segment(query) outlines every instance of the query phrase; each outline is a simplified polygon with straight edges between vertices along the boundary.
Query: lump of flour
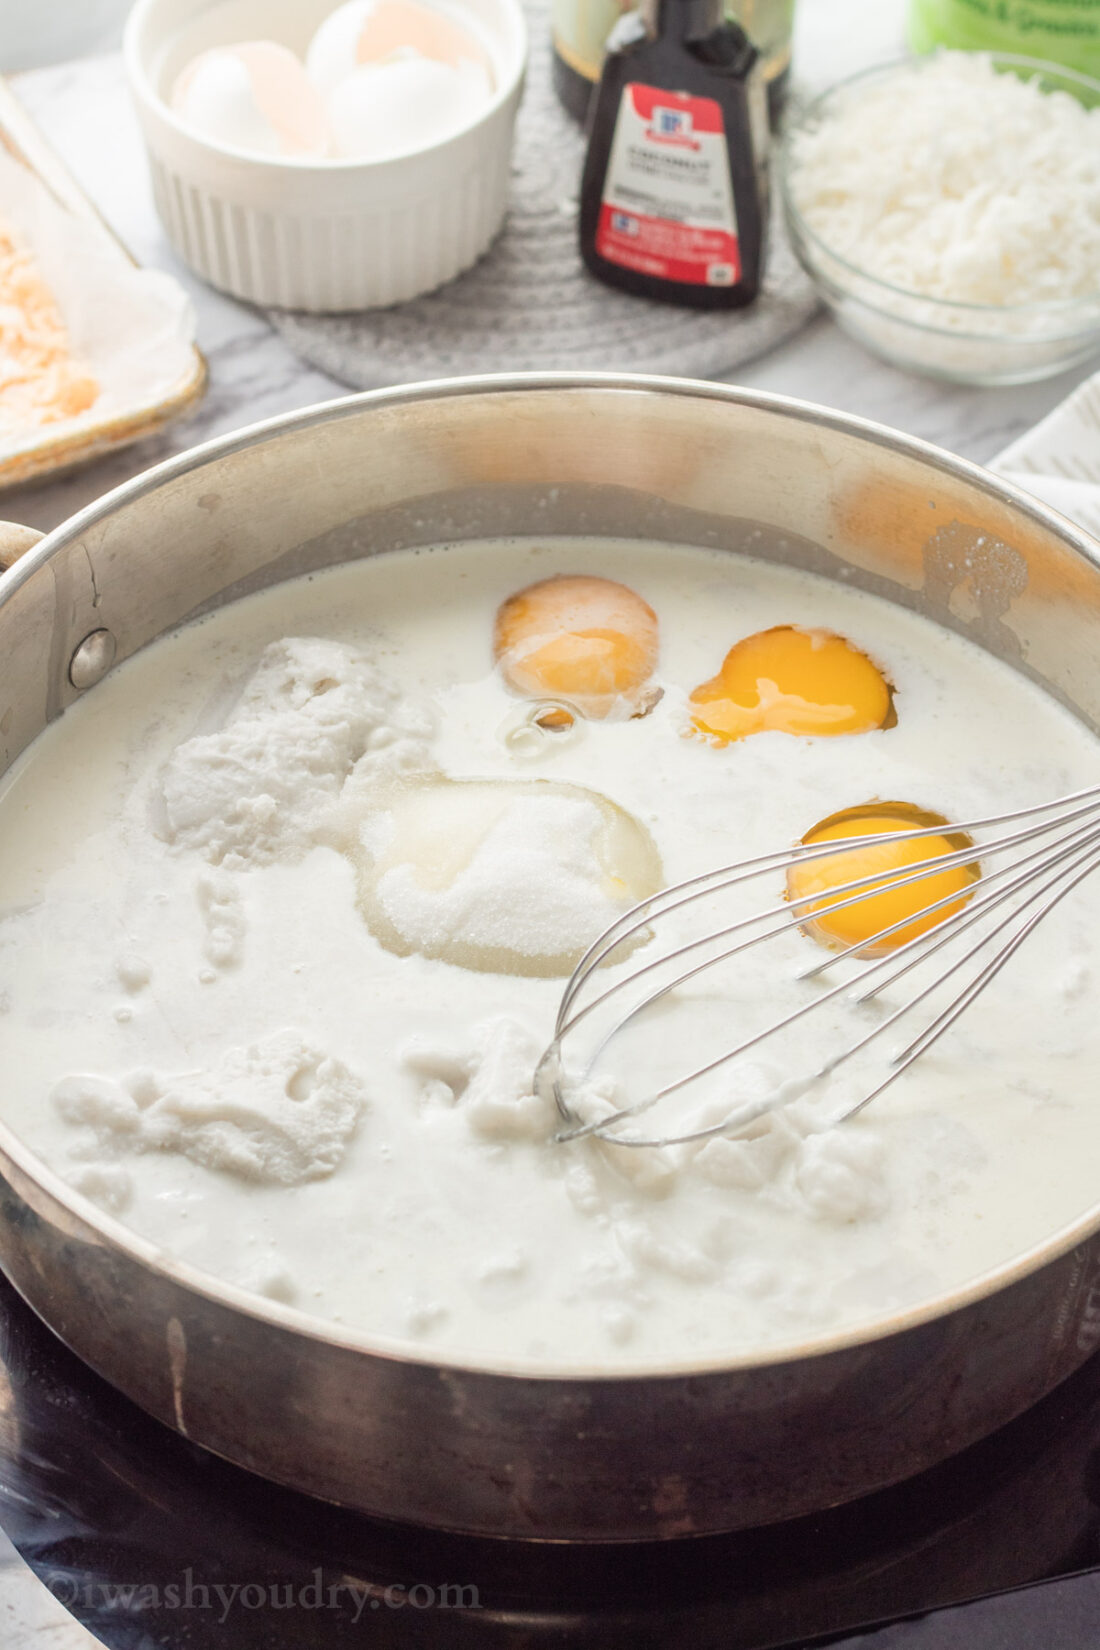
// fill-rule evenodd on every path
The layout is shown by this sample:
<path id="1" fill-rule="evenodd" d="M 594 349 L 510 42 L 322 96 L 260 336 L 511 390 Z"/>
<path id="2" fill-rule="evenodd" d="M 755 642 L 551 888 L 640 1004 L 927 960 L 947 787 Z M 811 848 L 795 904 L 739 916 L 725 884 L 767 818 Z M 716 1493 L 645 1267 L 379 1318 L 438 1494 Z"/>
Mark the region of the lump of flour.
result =
<path id="1" fill-rule="evenodd" d="M 213 1069 L 165 1076 L 142 1072 L 121 1081 L 91 1074 L 70 1074 L 57 1082 L 50 1097 L 66 1121 L 91 1130 L 94 1151 L 109 1158 L 154 1151 L 176 1152 L 208 1168 L 222 1170 L 253 1182 L 290 1186 L 329 1176 L 341 1163 L 367 1100 L 361 1083 L 348 1068 L 292 1030 L 283 1030 L 251 1046 L 229 1049 Z"/>
<path id="2" fill-rule="evenodd" d="M 715 1185 L 756 1194 L 803 1211 L 814 1219 L 839 1225 L 876 1219 L 884 1213 L 889 1203 L 881 1139 L 866 1125 L 830 1127 L 821 1131 L 796 1103 L 761 1117 L 735 1137 L 717 1137 L 707 1142 L 694 1160 L 699 1171 Z"/>
<path id="3" fill-rule="evenodd" d="M 684 1150 L 678 1146 L 658 1146 L 635 1148 L 617 1143 L 614 1129 L 606 1135 L 594 1134 L 585 1143 L 614 1168 L 618 1176 L 643 1192 L 662 1195 L 672 1188 L 684 1159 Z M 629 1104 L 629 1096 L 619 1079 L 608 1075 L 581 1078 L 565 1070 L 562 1075 L 561 1089 L 565 1106 L 580 1125 L 607 1121 Z M 625 1121 L 622 1136 L 650 1132 L 644 1120 L 636 1127 L 632 1121 Z"/>
<path id="4" fill-rule="evenodd" d="M 815 1220 L 840 1225 L 878 1219 L 890 1204 L 883 1145 L 877 1134 L 864 1123 L 822 1128 L 813 1111 L 796 1098 L 767 1112 L 733 1132 L 698 1141 L 636 1149 L 615 1145 L 613 1135 L 593 1137 L 610 1163 L 639 1189 L 662 1195 L 685 1176 L 698 1176 L 738 1198 L 752 1197 L 779 1208 L 797 1209 Z M 590 1078 L 580 1081 L 565 1074 L 565 1101 L 582 1123 L 609 1118 L 626 1100 L 620 1085 L 612 1078 Z M 628 1119 L 620 1129 L 656 1135 L 707 1127 L 729 1115 L 730 1100 L 712 1100 L 694 1112 L 669 1118 L 661 1111 L 646 1113 L 636 1126 Z M 806 1085 L 782 1082 L 772 1068 L 748 1066 L 740 1075 L 738 1103 L 767 1098 Z"/>
<path id="5" fill-rule="evenodd" d="M 554 1107 L 533 1093 L 532 1080 L 542 1047 L 529 1028 L 509 1016 L 497 1016 L 473 1026 L 467 1046 L 460 1048 L 422 1036 L 410 1040 L 399 1053 L 402 1065 L 421 1085 L 422 1098 L 432 1103 L 458 1104 L 471 1132 L 489 1140 L 547 1140 L 558 1120 Z"/>
<path id="6" fill-rule="evenodd" d="M 201 872 L 196 881 L 196 893 L 205 932 L 204 955 L 213 966 L 224 970 L 240 963 L 246 924 L 237 879 L 219 868 Z"/>
<path id="7" fill-rule="evenodd" d="M 197 735 L 178 746 L 165 764 L 160 780 L 164 833 L 175 846 L 201 851 L 211 862 L 234 866 L 265 863 L 286 853 L 300 852 L 355 767 L 391 772 L 426 766 L 431 725 L 424 713 L 402 700 L 399 690 L 356 649 L 331 639 L 286 638 L 269 645 L 219 731 Z"/>
<path id="8" fill-rule="evenodd" d="M 880 1139 L 867 1133 L 841 1126 L 823 1133 L 811 1135 L 803 1145 L 796 1173 L 797 1186 L 809 1210 L 816 1218 L 837 1223 L 844 1223 L 876 1218 L 884 1213 L 889 1200 L 883 1174 L 884 1152 Z"/>
<path id="9" fill-rule="evenodd" d="M 777 1110 L 758 1119 L 735 1137 L 717 1136 L 706 1142 L 699 1151 L 696 1160 L 699 1171 L 714 1185 L 757 1193 L 776 1181 L 785 1170 L 792 1173 L 803 1145 L 804 1135 L 792 1116 L 782 1109 Z"/>

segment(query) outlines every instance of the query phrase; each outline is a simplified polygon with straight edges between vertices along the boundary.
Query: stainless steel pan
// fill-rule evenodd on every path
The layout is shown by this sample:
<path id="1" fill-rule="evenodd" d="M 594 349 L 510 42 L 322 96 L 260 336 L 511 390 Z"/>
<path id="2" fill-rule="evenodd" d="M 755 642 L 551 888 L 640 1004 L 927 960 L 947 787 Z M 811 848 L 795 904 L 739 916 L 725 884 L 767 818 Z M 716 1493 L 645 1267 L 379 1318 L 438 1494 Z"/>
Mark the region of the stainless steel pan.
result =
<path id="1" fill-rule="evenodd" d="M 707 385 L 653 379 L 550 376 L 469 380 L 359 396 L 276 420 L 199 448 L 120 487 L 24 554 L 0 583 L 0 771 L 106 669 L 190 617 L 307 570 L 404 546 L 498 535 L 599 534 L 686 542 L 798 564 L 873 591 L 960 631 L 1042 684 L 1094 726 L 1100 724 L 1100 551 L 1087 535 L 981 470 L 881 428 L 804 404 Z M 149 1411 L 199 1443 L 263 1475 L 371 1512 L 468 1531 L 540 1539 L 629 1539 L 738 1528 L 821 1509 L 916 1473 L 1007 1421 L 1069 1374 L 1100 1342 L 1100 1209 L 993 1276 L 869 1331 L 815 1340 L 781 1361 L 674 1364 L 661 1376 L 534 1376 L 413 1356 L 251 1296 L 174 1261 L 77 1196 L 0 1125 L 0 1262 L 30 1303 L 76 1352 Z"/>

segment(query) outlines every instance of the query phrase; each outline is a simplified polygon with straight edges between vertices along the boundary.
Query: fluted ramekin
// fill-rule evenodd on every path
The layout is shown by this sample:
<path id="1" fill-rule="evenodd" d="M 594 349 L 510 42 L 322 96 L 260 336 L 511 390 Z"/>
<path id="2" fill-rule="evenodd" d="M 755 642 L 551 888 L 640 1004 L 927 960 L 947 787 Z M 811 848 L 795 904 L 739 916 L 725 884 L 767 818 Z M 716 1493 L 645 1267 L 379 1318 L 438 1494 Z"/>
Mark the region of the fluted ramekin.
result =
<path id="1" fill-rule="evenodd" d="M 196 273 L 224 292 L 260 304 L 324 312 L 389 306 L 433 289 L 470 267 L 487 248 L 501 225 L 506 206 L 513 130 L 523 84 L 528 39 L 518 0 L 464 0 L 492 55 L 496 84 L 492 99 L 476 121 L 447 139 L 388 160 L 302 160 L 249 154 L 201 137 L 186 127 L 168 105 L 168 91 L 183 64 L 199 51 L 246 37 L 272 36 L 300 52 L 337 0 L 231 0 L 230 6 L 209 6 L 209 0 L 136 0 L 123 40 L 127 73 L 147 149 L 157 210 L 173 247 Z"/>

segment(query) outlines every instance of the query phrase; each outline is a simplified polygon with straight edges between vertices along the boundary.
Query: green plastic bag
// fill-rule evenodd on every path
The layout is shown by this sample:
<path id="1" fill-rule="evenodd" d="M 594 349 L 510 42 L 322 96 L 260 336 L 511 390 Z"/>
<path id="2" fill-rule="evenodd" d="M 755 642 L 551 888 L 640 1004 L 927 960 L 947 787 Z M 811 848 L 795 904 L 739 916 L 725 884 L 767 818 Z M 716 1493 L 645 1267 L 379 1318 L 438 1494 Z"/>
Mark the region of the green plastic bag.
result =
<path id="1" fill-rule="evenodd" d="M 921 54 L 939 45 L 968 50 L 984 50 L 1016 54 L 1053 61 L 1100 79 L 1100 0 L 909 0 L 909 38 L 912 49 Z"/>

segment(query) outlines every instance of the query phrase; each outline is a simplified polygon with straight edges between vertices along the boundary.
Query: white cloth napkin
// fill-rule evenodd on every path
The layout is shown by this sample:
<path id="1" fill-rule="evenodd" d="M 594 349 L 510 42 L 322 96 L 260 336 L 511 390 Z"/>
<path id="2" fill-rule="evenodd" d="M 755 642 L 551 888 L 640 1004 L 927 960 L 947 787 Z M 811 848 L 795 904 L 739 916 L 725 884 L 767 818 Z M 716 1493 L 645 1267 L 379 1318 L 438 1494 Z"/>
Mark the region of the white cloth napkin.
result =
<path id="1" fill-rule="evenodd" d="M 1084 383 L 1042 421 L 990 461 L 989 468 L 1027 490 L 1100 538 L 1100 371 Z"/>

